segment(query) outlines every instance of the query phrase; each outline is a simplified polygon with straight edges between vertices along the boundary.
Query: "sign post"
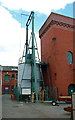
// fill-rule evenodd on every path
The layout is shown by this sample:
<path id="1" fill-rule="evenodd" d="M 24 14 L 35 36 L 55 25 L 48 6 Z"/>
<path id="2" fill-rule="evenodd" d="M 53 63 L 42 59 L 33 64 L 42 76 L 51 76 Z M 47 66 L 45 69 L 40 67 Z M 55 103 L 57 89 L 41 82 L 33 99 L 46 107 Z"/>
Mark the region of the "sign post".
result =
<path id="1" fill-rule="evenodd" d="M 72 120 L 75 120 L 75 91 L 72 95 Z"/>

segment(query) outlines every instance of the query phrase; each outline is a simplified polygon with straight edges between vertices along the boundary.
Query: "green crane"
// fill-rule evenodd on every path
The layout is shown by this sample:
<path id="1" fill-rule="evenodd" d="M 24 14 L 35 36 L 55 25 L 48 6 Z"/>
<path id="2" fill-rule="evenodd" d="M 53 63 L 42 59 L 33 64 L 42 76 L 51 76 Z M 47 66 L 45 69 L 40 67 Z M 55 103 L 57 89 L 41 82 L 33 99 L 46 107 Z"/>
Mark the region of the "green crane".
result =
<path id="1" fill-rule="evenodd" d="M 44 83 L 43 80 L 42 69 L 41 69 L 43 65 L 47 65 L 45 63 L 38 61 L 40 62 L 37 62 L 36 57 L 35 50 L 37 50 L 38 59 L 39 57 L 38 51 L 37 48 L 38 50 L 37 46 L 34 32 L 34 12 L 32 11 L 29 16 L 26 24 L 26 41 L 25 45 L 27 46 L 24 46 L 23 56 L 19 59 L 18 70 L 18 86 L 14 89 L 14 93 L 17 97 L 18 101 L 20 98 L 22 101 L 23 97 L 25 99 L 29 98 L 30 99 L 32 95 L 32 93 L 35 93 L 35 100 L 38 101 L 38 96 L 40 89 L 38 89 L 42 87 L 43 90 L 43 87 L 41 86 L 45 86 L 42 84 Z M 31 45 L 28 37 L 28 28 L 30 24 L 31 23 L 32 27 L 31 38 L 32 38 Z"/>
<path id="2" fill-rule="evenodd" d="M 32 49 L 32 56 L 31 56 L 31 60 L 32 62 L 31 62 L 31 90 L 32 92 L 35 92 L 35 96 L 36 96 L 36 101 L 38 101 L 38 86 L 37 86 L 37 77 L 36 77 L 36 60 L 35 60 L 35 45 L 34 45 L 34 12 L 32 11 L 27 21 L 27 23 L 26 23 L 26 56 L 28 54 L 28 28 L 30 24 L 32 22 L 32 48 L 31 49 Z M 34 84 L 35 84 L 35 85 Z M 34 87 L 35 86 L 35 87 Z"/>

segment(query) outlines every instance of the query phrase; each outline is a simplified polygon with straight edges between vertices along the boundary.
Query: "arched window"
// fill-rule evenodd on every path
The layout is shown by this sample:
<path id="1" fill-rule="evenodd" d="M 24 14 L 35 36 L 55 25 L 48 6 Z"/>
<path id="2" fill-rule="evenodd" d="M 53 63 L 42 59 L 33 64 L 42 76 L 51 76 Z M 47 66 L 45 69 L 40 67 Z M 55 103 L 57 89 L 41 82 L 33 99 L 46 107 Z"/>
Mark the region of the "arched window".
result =
<path id="1" fill-rule="evenodd" d="M 68 63 L 71 64 L 73 63 L 73 55 L 71 51 L 68 51 L 67 54 Z"/>

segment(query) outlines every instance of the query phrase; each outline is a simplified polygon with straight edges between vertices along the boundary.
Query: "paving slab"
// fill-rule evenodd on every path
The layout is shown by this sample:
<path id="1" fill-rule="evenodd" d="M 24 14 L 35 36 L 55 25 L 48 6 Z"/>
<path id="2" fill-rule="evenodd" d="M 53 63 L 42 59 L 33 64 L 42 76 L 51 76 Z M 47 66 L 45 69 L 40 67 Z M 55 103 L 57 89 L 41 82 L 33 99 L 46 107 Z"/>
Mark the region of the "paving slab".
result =
<path id="1" fill-rule="evenodd" d="M 49 102 L 48 104 L 44 103 L 28 103 L 17 101 L 11 100 L 11 96 L 9 95 L 3 95 L 2 98 L 2 118 L 70 118 L 71 116 L 69 112 L 64 111 L 64 107 L 71 106 L 68 104 L 61 104 L 58 106 L 52 106 Z"/>

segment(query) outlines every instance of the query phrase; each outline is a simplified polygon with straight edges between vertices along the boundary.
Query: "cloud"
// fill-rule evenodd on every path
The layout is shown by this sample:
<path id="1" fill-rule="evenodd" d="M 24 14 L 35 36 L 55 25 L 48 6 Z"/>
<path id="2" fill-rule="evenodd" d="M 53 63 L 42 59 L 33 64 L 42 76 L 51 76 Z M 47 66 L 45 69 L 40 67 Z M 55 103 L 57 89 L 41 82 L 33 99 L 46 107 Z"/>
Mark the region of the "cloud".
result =
<path id="1" fill-rule="evenodd" d="M 5 6 L 10 9 L 16 9 L 14 10 L 22 8 L 23 10 L 28 11 L 32 11 L 32 10 L 40 12 L 46 14 L 50 14 L 50 13 L 52 9 L 56 10 L 62 8 L 63 8 L 67 5 L 66 4 L 74 2 L 74 0 L 0 0 L 1 1 L 3 6 Z"/>
<path id="2" fill-rule="evenodd" d="M 74 18 L 75 16 L 74 17 L 74 12 L 75 6 L 74 8 L 75 3 L 69 3 L 71 4 L 67 4 L 63 10 L 62 8 L 57 10 L 53 10 L 51 11 L 57 13 L 67 16 Z"/>
<path id="3" fill-rule="evenodd" d="M 15 20 L 9 12 L 4 8 L 0 6 L 0 34 L 1 32 L 0 37 L 0 64 L 3 65 L 18 65 L 18 60 L 20 56 L 21 58 L 23 51 L 26 37 L 26 32 L 25 28 L 21 28 L 21 26 L 19 22 Z M 38 44 L 39 44 L 39 40 L 40 42 L 38 35 L 38 33 L 36 37 L 38 38 L 38 41 L 39 39 Z M 30 37 L 31 30 L 29 30 L 29 35 Z"/>
<path id="4" fill-rule="evenodd" d="M 19 52 L 18 48 L 19 50 L 20 35 L 20 25 L 16 20 L 12 18 L 11 14 L 9 14 L 9 12 L 2 7 L 0 7 L 0 34 L 1 32 L 0 37 L 0 64 L 7 64 L 5 65 L 9 64 L 9 60 L 11 63 L 12 64 L 16 64 L 16 61 L 15 63 L 17 56 L 18 58 L 18 50 Z"/>

